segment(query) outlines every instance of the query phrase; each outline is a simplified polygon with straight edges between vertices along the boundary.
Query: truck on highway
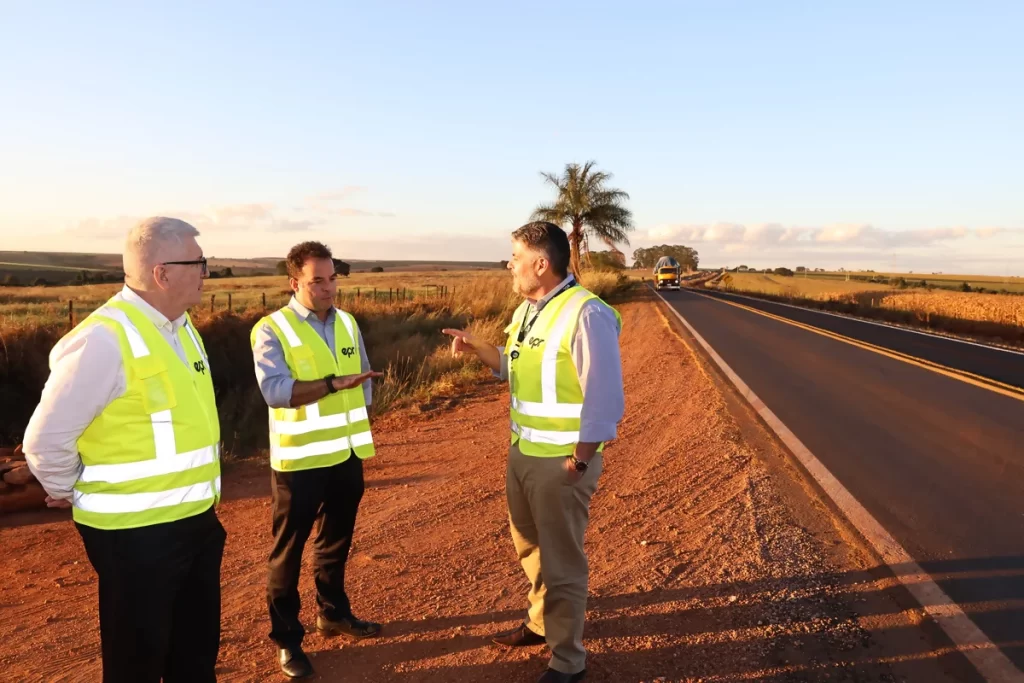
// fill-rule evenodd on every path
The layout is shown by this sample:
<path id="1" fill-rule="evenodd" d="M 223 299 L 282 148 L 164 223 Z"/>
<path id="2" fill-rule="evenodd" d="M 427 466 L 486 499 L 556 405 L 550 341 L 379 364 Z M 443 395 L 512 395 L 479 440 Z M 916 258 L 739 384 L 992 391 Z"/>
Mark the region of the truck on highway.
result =
<path id="1" fill-rule="evenodd" d="M 680 290 L 681 266 L 672 256 L 662 256 L 657 262 L 654 269 L 655 282 L 657 290 L 668 289 Z"/>

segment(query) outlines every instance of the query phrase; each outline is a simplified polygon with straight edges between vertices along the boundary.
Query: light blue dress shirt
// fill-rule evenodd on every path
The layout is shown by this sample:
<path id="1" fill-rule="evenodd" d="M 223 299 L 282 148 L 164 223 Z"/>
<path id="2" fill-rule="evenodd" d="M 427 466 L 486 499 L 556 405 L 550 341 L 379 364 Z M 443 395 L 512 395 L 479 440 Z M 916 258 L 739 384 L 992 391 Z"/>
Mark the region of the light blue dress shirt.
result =
<path id="1" fill-rule="evenodd" d="M 272 408 L 290 408 L 292 391 L 295 380 L 287 364 L 282 344 L 269 324 L 264 324 L 257 330 L 254 348 L 254 359 L 256 375 L 260 390 L 267 404 Z M 299 318 L 310 324 L 317 333 L 326 343 L 332 354 L 336 354 L 334 328 L 336 309 L 332 308 L 325 322 L 321 322 L 315 313 L 301 304 L 293 297 L 287 305 Z M 361 331 L 358 335 L 362 372 L 368 372 L 370 368 Z M 367 406 L 371 405 L 372 395 L 372 381 L 366 381 L 362 385 Z"/>

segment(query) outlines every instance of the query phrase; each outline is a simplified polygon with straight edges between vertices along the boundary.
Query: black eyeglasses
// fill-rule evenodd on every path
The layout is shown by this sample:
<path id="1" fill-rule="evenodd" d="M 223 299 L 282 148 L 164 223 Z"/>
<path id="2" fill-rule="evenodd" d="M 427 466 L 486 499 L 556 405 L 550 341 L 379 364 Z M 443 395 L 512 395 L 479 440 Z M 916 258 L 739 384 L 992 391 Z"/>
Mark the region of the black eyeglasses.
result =
<path id="1" fill-rule="evenodd" d="M 201 265 L 201 274 L 205 276 L 209 274 L 207 259 L 204 257 L 197 260 L 187 261 L 174 261 L 161 263 L 161 265 Z"/>

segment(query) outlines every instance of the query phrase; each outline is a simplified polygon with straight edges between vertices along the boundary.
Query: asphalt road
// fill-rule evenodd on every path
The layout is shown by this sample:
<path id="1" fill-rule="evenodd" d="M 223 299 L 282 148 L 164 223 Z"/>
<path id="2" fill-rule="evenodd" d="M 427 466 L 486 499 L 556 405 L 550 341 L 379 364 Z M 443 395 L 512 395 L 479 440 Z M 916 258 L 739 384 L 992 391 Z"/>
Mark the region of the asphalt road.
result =
<path id="1" fill-rule="evenodd" d="M 753 298 L 710 291 L 705 294 L 778 315 L 865 342 L 971 373 L 1024 389 L 1024 353 L 1007 352 L 1003 349 L 962 342 L 951 338 L 897 329 L 890 325 L 862 321 L 846 316 L 824 314 L 820 312 Z"/>
<path id="2" fill-rule="evenodd" d="M 781 420 L 935 580 L 1020 669 L 1024 670 L 1024 401 L 729 305 L 715 298 L 684 291 L 661 293 Z M 925 358 L 1021 386 L 1024 379 L 1024 356 L 775 305 L 770 312 L 852 336 L 910 354 L 915 348 Z"/>

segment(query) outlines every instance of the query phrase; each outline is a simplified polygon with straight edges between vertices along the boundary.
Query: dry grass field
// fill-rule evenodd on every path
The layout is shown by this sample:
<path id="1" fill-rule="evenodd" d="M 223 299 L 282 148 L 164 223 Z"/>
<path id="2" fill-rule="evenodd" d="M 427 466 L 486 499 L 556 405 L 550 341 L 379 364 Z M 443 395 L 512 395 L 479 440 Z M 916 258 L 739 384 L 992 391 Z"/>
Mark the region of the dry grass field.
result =
<path id="1" fill-rule="evenodd" d="M 386 374 L 375 386 L 373 410 L 377 415 L 395 406 L 417 405 L 424 410 L 433 410 L 460 387 L 486 373 L 479 361 L 451 357 L 443 327 L 467 328 L 495 342 L 502 342 L 502 332 L 520 299 L 511 292 L 511 276 L 505 272 L 470 272 L 361 274 L 342 279 L 338 305 L 354 314 L 359 322 L 372 366 Z M 266 446 L 266 410 L 255 383 L 249 339 L 250 329 L 264 314 L 286 304 L 290 293 L 284 276 L 208 280 L 205 303 L 191 312 L 210 354 L 226 453 L 245 454 Z M 0 288 L 0 408 L 9 418 L 0 425 L 0 445 L 18 443 L 47 377 L 49 349 L 69 330 L 68 301 L 78 322 L 121 287 L 113 284 L 40 288 Z M 613 299 L 630 282 L 611 273 L 584 273 L 583 284 L 602 297 Z"/>
<path id="2" fill-rule="evenodd" d="M 797 277 L 788 277 L 757 273 L 727 273 L 723 286 L 738 291 L 793 297 L 800 297 L 820 299 L 869 291 L 887 291 L 892 288 L 885 285 L 854 281 L 831 280 Z"/>
<path id="3" fill-rule="evenodd" d="M 122 277 L 122 256 L 118 254 L 22 251 L 0 251 L 0 285 L 28 287 L 39 284 L 48 286 L 81 285 L 84 278 L 94 282 L 117 281 Z M 480 271 L 500 271 L 502 265 L 498 262 L 436 261 L 422 260 L 370 260 L 341 258 L 350 265 L 351 274 L 369 273 L 378 268 L 388 272 L 444 272 L 449 270 Z M 250 258 L 221 258 L 209 256 L 210 270 L 218 275 L 230 268 L 233 276 L 246 277 L 275 274 L 282 257 Z"/>
<path id="4" fill-rule="evenodd" d="M 464 271 L 356 273 L 339 279 L 339 290 L 344 300 L 367 298 L 393 302 L 405 299 L 435 298 L 443 292 L 458 296 L 465 290 L 472 298 L 480 291 L 507 285 L 508 273 L 499 270 L 487 271 Z M 122 283 L 50 287 L 0 287 L 0 330 L 24 326 L 67 325 L 69 318 L 69 302 L 77 322 L 121 289 Z M 205 297 L 203 307 L 193 313 L 228 310 L 230 297 L 230 310 L 240 313 L 248 309 L 262 306 L 264 297 L 269 308 L 275 308 L 287 301 L 291 294 L 286 277 L 278 275 L 209 279 L 204 284 Z"/>
<path id="5" fill-rule="evenodd" d="M 852 280 L 832 280 L 798 276 L 789 277 L 756 273 L 727 273 L 715 284 L 715 288 L 759 296 L 765 298 L 868 317 L 1011 345 L 1024 345 L 1024 297 L 1019 295 L 953 291 L 915 287 L 897 288 L 890 285 Z"/>
<path id="6" fill-rule="evenodd" d="M 965 282 L 974 290 L 982 289 L 996 293 L 1006 292 L 1015 293 L 1024 293 L 1024 277 L 984 275 L 933 273 L 906 273 L 865 271 L 851 272 L 814 272 L 808 273 L 808 278 L 860 281 L 903 278 L 908 282 L 916 284 L 924 283 L 928 287 L 959 290 Z"/>

